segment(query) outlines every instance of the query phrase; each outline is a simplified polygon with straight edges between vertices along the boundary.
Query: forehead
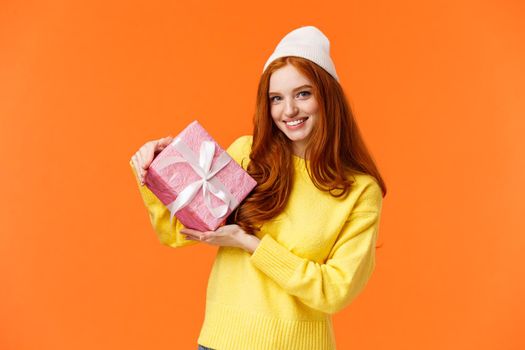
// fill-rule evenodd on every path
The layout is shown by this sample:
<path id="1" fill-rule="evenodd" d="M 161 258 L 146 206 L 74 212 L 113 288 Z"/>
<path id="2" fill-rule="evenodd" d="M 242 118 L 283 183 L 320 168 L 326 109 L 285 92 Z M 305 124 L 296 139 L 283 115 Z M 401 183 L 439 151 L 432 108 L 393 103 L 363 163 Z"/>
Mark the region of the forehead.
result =
<path id="1" fill-rule="evenodd" d="M 294 89 L 303 85 L 313 85 L 311 81 L 292 65 L 288 64 L 272 73 L 269 84 L 269 92 L 278 92 L 283 93 L 290 92 Z"/>

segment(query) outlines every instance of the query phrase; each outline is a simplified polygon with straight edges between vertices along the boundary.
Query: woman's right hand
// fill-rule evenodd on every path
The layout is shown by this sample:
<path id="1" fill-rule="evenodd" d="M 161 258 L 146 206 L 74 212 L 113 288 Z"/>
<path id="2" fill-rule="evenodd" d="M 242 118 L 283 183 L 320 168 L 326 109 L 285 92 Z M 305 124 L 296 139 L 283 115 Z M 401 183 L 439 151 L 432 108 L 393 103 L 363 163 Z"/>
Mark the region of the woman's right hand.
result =
<path id="1" fill-rule="evenodd" d="M 173 138 L 172 136 L 168 136 L 160 139 L 147 142 L 133 155 L 131 159 L 132 163 L 141 185 L 143 185 L 146 173 L 151 163 L 157 154 L 159 153 L 172 142 Z"/>

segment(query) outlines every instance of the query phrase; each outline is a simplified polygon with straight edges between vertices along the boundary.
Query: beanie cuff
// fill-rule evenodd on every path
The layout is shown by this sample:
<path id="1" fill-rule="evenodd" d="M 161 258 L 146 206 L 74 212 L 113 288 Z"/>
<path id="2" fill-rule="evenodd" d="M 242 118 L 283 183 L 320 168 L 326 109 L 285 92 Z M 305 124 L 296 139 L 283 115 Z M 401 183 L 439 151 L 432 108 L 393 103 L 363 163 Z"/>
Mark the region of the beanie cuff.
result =
<path id="1" fill-rule="evenodd" d="M 309 60 L 316 64 L 323 69 L 328 73 L 334 77 L 339 82 L 339 78 L 336 73 L 334 65 L 331 59 L 327 63 L 326 54 L 321 52 L 320 52 L 314 48 L 306 47 L 302 47 L 300 48 L 286 49 L 282 49 L 277 52 L 275 52 L 270 56 L 265 65 L 263 71 L 265 71 L 269 64 L 278 58 L 283 57 L 291 56 L 304 58 Z M 323 62 L 322 64 L 319 62 Z"/>

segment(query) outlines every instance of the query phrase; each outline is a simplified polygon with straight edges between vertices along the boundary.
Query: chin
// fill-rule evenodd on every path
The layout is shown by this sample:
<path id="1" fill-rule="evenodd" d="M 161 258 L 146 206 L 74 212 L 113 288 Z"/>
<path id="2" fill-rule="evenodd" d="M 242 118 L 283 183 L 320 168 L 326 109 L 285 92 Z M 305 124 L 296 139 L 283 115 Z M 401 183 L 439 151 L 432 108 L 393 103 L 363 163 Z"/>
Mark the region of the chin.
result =
<path id="1" fill-rule="evenodd" d="M 310 130 L 306 130 L 299 132 L 291 132 L 288 130 L 281 130 L 287 137 L 289 139 L 294 142 L 301 141 L 306 141 L 311 133 Z"/>
<path id="2" fill-rule="evenodd" d="M 302 137 L 291 137 L 288 135 L 287 134 L 288 139 L 289 139 L 294 142 L 302 142 L 307 140 L 307 137 L 306 136 Z"/>

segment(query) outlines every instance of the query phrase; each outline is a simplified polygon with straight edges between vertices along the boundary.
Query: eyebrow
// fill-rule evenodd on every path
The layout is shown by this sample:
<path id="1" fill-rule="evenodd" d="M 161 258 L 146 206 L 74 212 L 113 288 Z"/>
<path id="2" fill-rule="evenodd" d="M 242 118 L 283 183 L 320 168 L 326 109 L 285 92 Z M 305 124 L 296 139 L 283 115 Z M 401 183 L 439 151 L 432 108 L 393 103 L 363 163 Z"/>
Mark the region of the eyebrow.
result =
<path id="1" fill-rule="evenodd" d="M 294 92 L 301 89 L 306 88 L 312 88 L 312 86 L 307 84 L 306 84 L 304 85 L 303 85 L 292 90 Z M 279 94 L 276 92 L 269 92 L 269 95 L 274 94 Z"/>

